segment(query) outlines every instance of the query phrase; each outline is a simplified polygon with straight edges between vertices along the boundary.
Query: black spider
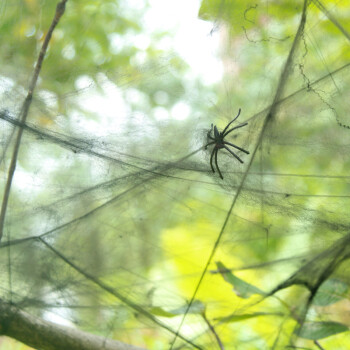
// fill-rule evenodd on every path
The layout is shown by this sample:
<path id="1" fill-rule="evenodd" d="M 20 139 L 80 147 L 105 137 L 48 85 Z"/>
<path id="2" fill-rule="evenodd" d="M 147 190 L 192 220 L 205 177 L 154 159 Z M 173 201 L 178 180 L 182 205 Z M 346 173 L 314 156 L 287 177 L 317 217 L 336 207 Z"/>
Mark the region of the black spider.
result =
<path id="1" fill-rule="evenodd" d="M 205 150 L 209 145 L 215 144 L 210 158 L 210 165 L 213 172 L 215 172 L 212 162 L 215 155 L 215 165 L 222 180 L 223 177 L 218 165 L 217 158 L 217 154 L 220 149 L 224 148 L 234 156 L 239 162 L 243 163 L 243 161 L 231 150 L 227 147 L 229 146 L 233 147 L 249 155 L 249 152 L 231 143 L 224 140 L 225 137 L 234 130 L 245 126 L 248 124 L 247 122 L 237 126 L 227 131 L 230 125 L 239 117 L 241 110 L 240 108 L 237 116 L 226 126 L 222 132 L 219 132 L 216 125 L 211 124 L 211 128 L 207 135 L 208 140 L 213 140 L 205 146 Z M 213 136 L 211 134 L 214 129 Z"/>

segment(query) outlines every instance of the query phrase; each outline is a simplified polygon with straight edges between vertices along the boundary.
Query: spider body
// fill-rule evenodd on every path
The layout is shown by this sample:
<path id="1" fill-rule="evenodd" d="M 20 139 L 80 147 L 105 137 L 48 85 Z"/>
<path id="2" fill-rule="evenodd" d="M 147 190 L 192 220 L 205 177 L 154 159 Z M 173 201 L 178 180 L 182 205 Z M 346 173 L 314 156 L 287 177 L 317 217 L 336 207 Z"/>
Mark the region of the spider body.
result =
<path id="1" fill-rule="evenodd" d="M 249 155 L 249 152 L 238 146 L 226 141 L 225 138 L 228 134 L 237 129 L 245 126 L 249 123 L 244 123 L 230 129 L 229 128 L 232 123 L 239 117 L 241 110 L 240 108 L 237 116 L 226 126 L 222 132 L 219 132 L 216 125 L 211 124 L 211 128 L 207 134 L 208 144 L 204 147 L 206 148 L 210 145 L 214 145 L 211 155 L 210 160 L 210 165 L 214 174 L 215 172 L 213 165 L 213 157 L 215 160 L 215 165 L 221 179 L 223 179 L 222 174 L 218 165 L 217 158 L 218 151 L 221 149 L 225 149 L 241 163 L 243 163 L 242 159 L 229 148 L 229 147 L 237 149 Z"/>

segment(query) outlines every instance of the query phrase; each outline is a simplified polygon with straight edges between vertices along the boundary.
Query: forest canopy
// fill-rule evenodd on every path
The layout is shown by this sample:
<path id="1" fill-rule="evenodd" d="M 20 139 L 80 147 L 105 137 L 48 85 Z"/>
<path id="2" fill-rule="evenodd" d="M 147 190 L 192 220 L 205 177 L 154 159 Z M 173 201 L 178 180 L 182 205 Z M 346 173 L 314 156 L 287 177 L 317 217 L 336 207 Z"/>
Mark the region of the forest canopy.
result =
<path id="1" fill-rule="evenodd" d="M 14 0 L 0 3 L 0 102 L 0 199 L 0 253 L 1 271 L 0 310 L 0 349 L 114 349 L 340 349 L 349 349 L 350 187 L 350 98 L 350 4 L 346 1 L 307 0 L 249 1 L 238 0 L 166 1 L 89 0 L 75 1 Z"/>

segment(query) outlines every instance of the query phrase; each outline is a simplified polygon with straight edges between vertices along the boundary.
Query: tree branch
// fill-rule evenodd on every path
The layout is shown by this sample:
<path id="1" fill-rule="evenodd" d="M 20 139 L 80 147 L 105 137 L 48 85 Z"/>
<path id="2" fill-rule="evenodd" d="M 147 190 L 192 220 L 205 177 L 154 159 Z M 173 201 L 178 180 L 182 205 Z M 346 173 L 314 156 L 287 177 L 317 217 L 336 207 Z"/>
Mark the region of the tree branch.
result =
<path id="1" fill-rule="evenodd" d="M 216 339 L 220 349 L 223 350 L 224 350 L 224 346 L 219 336 L 214 327 L 210 322 L 206 316 L 205 312 L 201 314 L 204 320 L 208 326 L 211 332 L 212 332 Z"/>
<path id="2" fill-rule="evenodd" d="M 0 304 L 0 334 L 13 338 L 29 346 L 43 350 L 102 350 L 142 350 L 142 348 L 88 333 L 84 332 L 80 330 L 56 324 L 33 316 L 9 304 L 2 301 Z"/>
<path id="3" fill-rule="evenodd" d="M 41 49 L 39 55 L 29 87 L 28 92 L 21 109 L 19 118 L 21 123 L 25 123 L 28 115 L 29 110 L 32 100 L 34 90 L 36 86 L 38 77 L 41 70 L 42 65 L 48 46 L 50 40 L 53 32 L 65 10 L 65 5 L 68 0 L 61 0 L 57 5 L 55 14 L 49 29 L 46 35 Z M 6 213 L 12 182 L 14 175 L 16 167 L 19 150 L 22 136 L 23 132 L 23 128 L 19 128 L 15 142 L 14 148 L 8 173 L 7 180 L 3 197 L 0 214 L 0 242 L 3 235 L 3 231 Z"/>

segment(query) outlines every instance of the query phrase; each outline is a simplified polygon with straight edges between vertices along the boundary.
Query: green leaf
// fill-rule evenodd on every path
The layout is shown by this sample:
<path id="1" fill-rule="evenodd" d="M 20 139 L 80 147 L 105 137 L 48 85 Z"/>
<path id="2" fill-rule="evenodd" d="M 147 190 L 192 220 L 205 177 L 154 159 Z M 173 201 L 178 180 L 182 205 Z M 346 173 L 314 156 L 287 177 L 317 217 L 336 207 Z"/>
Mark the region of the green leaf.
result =
<path id="1" fill-rule="evenodd" d="M 150 313 L 156 316 L 166 317 L 171 318 L 171 317 L 175 317 L 176 315 L 172 313 L 167 311 L 160 307 L 153 307 L 150 309 Z"/>
<path id="2" fill-rule="evenodd" d="M 240 314 L 242 315 L 232 314 L 231 315 L 224 317 L 217 318 L 215 319 L 223 323 L 227 323 L 240 322 L 249 319 L 261 316 L 280 316 L 283 314 L 272 313 L 256 312 L 258 313 L 246 314 Z"/>
<path id="3" fill-rule="evenodd" d="M 306 322 L 303 326 L 296 331 L 296 333 L 299 337 L 312 340 L 316 340 L 328 337 L 343 332 L 348 331 L 348 327 L 343 324 L 335 322 Z"/>
<path id="4" fill-rule="evenodd" d="M 252 295 L 257 294 L 261 295 L 265 295 L 265 293 L 258 288 L 253 285 L 252 285 L 237 277 L 228 269 L 224 266 L 224 264 L 220 262 L 216 262 L 216 264 L 218 268 L 220 273 L 226 282 L 230 283 L 234 288 L 236 295 L 242 298 L 248 298 Z"/>
<path id="5" fill-rule="evenodd" d="M 198 300 L 194 300 L 189 310 L 187 311 L 188 307 L 188 305 L 187 304 L 173 310 L 167 311 L 160 307 L 153 307 L 149 310 L 153 315 L 170 318 L 173 317 L 187 313 L 188 314 L 200 314 L 204 313 L 205 309 L 205 305 L 200 301 Z"/>
<path id="6" fill-rule="evenodd" d="M 333 304 L 345 298 L 344 296 L 348 289 L 348 285 L 341 281 L 336 279 L 329 279 L 322 284 L 313 300 L 313 304 L 317 306 L 325 306 Z"/>
<path id="7" fill-rule="evenodd" d="M 285 21 L 292 18 L 295 13 L 301 11 L 300 7 L 293 2 L 284 1 L 275 1 L 268 5 L 268 11 L 265 5 L 254 3 L 249 4 L 244 0 L 202 0 L 198 15 L 199 18 L 206 21 L 219 22 L 223 20 L 231 27 L 230 29 L 238 33 L 242 33 L 242 27 L 249 27 L 260 28 L 262 18 L 268 16 L 271 20 L 273 19 L 279 21 Z"/>

